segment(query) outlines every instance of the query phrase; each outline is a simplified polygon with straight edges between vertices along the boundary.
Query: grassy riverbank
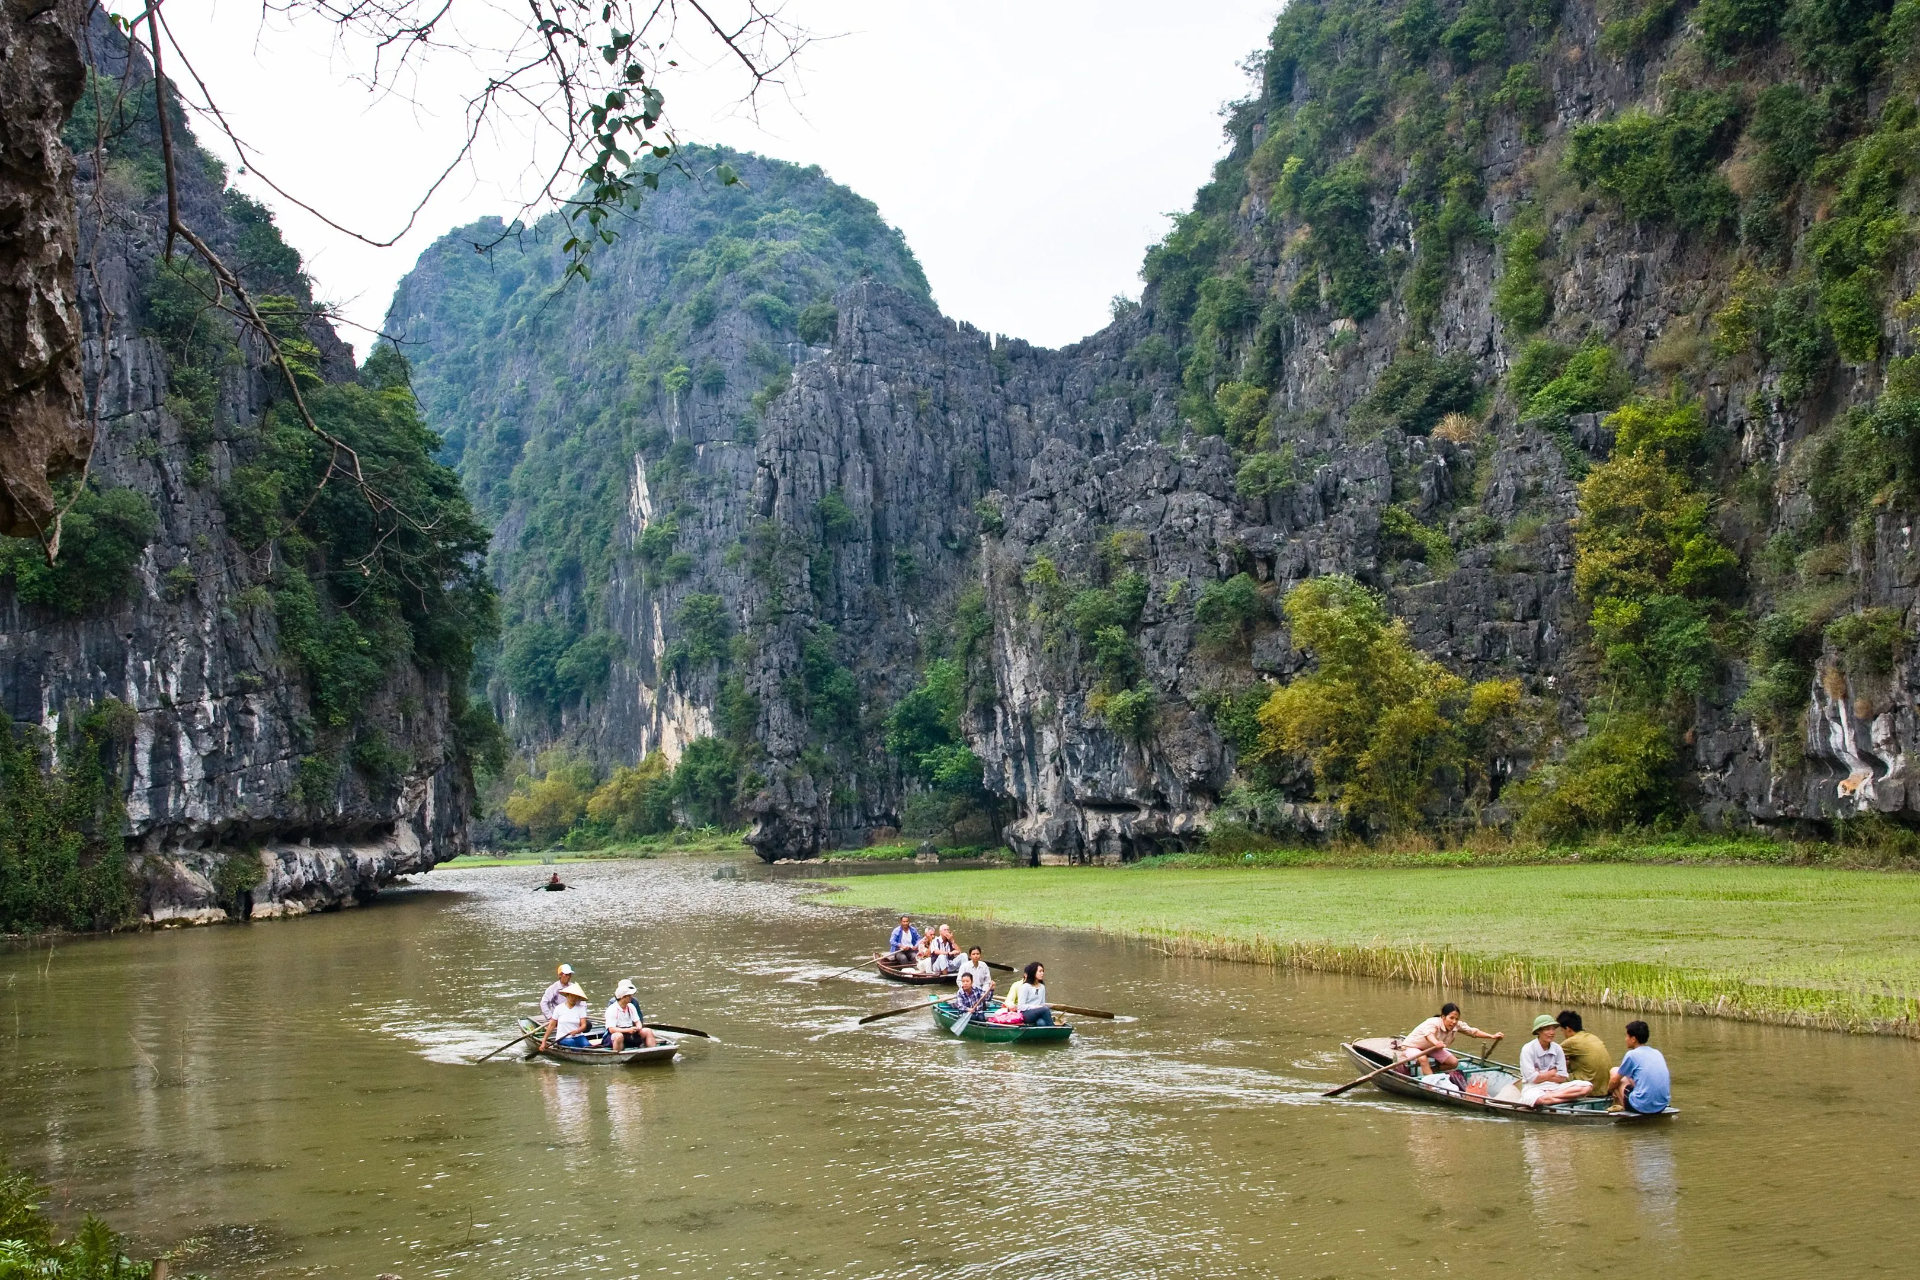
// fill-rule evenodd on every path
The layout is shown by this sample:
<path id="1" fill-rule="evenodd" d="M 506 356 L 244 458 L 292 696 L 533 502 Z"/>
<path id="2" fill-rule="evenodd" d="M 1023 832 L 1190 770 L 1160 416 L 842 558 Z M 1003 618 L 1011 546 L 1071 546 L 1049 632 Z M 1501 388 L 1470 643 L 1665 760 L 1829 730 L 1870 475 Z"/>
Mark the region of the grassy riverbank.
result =
<path id="1" fill-rule="evenodd" d="M 1091 930 L 1152 939 L 1172 954 L 1272 963 L 1572 1002 L 1920 1036 L 1920 876 L 1774 866 L 1615 864 L 1429 869 L 1218 867 L 1032 868 L 864 878 L 844 883 L 832 903 L 1035 926 Z"/>

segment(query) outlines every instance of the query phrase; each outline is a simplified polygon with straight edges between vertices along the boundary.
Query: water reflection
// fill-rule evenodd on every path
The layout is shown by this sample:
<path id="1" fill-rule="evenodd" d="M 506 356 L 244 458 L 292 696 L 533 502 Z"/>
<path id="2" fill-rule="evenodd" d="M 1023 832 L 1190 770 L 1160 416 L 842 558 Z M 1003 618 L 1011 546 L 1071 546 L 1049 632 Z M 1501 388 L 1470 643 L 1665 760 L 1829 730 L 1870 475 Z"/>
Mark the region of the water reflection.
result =
<path id="1" fill-rule="evenodd" d="M 151 1244 L 169 1244 L 222 1223 L 250 1252 L 195 1258 L 193 1267 L 249 1277 L 416 1275 L 1032 1276 L 1450 1274 L 1467 1255 L 1483 1270 L 1664 1271 L 1677 1280 L 1690 1257 L 1737 1258 L 1743 1279 L 1781 1274 L 1825 1251 L 1834 1274 L 1866 1274 L 1900 1253 L 1911 1215 L 1899 1162 L 1920 1136 L 1913 1102 L 1874 1102 L 1844 1084 L 1920 1065 L 1916 1045 L 1704 1022 L 1662 1024 L 1662 1046 L 1685 1072 L 1682 1121 L 1664 1134 L 1546 1126 L 1440 1110 L 1364 1089 L 1329 1102 L 1319 1092 L 1351 1076 L 1339 1039 L 1414 1025 L 1433 993 L 1384 983 L 1170 958 L 1113 940 L 976 926 L 963 930 L 995 953 L 1044 958 L 1059 998 L 1121 1010 L 1135 1021 L 1085 1024 L 1069 1046 L 989 1046 L 953 1039 L 920 1013 L 857 1029 L 859 1015 L 924 996 L 862 973 L 825 980 L 869 950 L 883 922 L 805 903 L 795 882 L 717 873 L 711 862 L 581 866 L 567 895 L 531 893 L 526 869 L 434 873 L 432 888 L 328 919 L 89 942 L 0 958 L 17 1023 L 12 1070 L 0 1077 L 0 1127 L 11 1155 L 57 1183 L 59 1205 L 103 1207 Z M 722 1044 L 688 1041 L 674 1066 L 596 1069 L 529 1061 L 516 1048 L 477 1068 L 471 1061 L 501 1044 L 560 958 L 573 963 L 596 1002 L 633 973 L 650 1016 L 716 1031 Z M 1792 1061 L 1806 1086 L 1754 1099 L 1721 1064 Z M 1515 1032 L 1536 1012 L 1528 1004 L 1475 997 L 1475 1022 Z"/>

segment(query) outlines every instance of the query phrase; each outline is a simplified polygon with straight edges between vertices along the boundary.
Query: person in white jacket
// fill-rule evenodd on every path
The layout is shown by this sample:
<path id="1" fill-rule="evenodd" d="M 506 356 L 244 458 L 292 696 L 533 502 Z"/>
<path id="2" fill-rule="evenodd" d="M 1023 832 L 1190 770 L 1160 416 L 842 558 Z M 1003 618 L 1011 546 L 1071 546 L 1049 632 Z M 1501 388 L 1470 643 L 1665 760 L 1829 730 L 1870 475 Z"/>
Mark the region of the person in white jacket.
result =
<path id="1" fill-rule="evenodd" d="M 611 1046 L 616 1052 L 631 1046 L 655 1047 L 657 1042 L 654 1033 L 644 1025 L 643 1014 L 635 999 L 636 987 L 630 979 L 622 979 L 616 987 L 614 1000 L 607 1005 L 604 1014 L 605 1026 L 611 1037 Z"/>
<path id="2" fill-rule="evenodd" d="M 1569 1079 L 1564 1051 L 1553 1039 L 1560 1025 L 1552 1015 L 1543 1014 L 1536 1018 L 1533 1025 L 1534 1038 L 1522 1047 L 1520 1055 L 1521 1081 L 1521 1103 L 1528 1106 L 1542 1107 L 1571 1101 L 1589 1094 L 1593 1087 L 1590 1081 Z"/>

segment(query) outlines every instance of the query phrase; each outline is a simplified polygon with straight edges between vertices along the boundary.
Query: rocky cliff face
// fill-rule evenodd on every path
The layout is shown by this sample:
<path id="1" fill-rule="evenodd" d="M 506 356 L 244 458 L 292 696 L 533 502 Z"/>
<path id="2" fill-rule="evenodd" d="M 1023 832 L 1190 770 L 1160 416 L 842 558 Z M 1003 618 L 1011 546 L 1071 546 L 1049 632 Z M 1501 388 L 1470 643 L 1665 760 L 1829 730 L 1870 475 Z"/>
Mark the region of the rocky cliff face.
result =
<path id="1" fill-rule="evenodd" d="M 76 215 L 73 191 L 73 160 L 59 135 L 83 89 L 85 72 L 74 36 L 81 6 L 72 0 L 52 6 L 9 0 L 0 7 L 0 534 L 33 538 L 52 528 L 55 505 L 51 483 L 83 469 L 88 441 L 82 409 L 78 314 L 74 292 Z"/>
<path id="2" fill-rule="evenodd" d="M 114 597 L 90 609 L 22 602 L 12 583 L 0 583 L 0 711 L 55 735 L 105 699 L 118 699 L 136 712 L 136 728 L 124 755 L 129 852 L 141 890 L 141 916 L 156 923 L 277 915 L 351 905 L 398 877 L 464 851 L 472 785 L 464 761 L 455 757 L 445 676 L 408 663 L 398 666 L 363 707 L 364 720 L 407 756 L 406 768 L 390 779 L 347 768 L 324 787 L 301 767 L 317 750 L 308 681 L 282 645 L 275 612 L 259 584 L 269 567 L 232 537 L 222 494 L 250 447 L 241 438 L 284 393 L 256 340 L 241 335 L 238 359 L 219 377 L 206 423 L 193 421 L 170 359 L 155 336 L 147 298 L 163 247 L 164 198 L 124 162 L 102 175 L 91 154 L 79 156 L 78 324 L 92 411 L 92 487 L 138 495 L 157 517 L 151 539 Z M 189 147 L 179 185 L 187 219 L 223 254 L 241 261 L 248 227 L 234 221 L 214 166 Z M 352 353 L 317 319 L 303 324 L 324 379 L 352 379 Z M 124 47 L 98 25 L 92 33 L 104 75 L 127 75 Z M 133 93 L 150 92 L 150 72 L 137 61 L 130 72 Z M 209 310 L 199 322 L 234 329 L 227 317 Z"/>
<path id="3" fill-rule="evenodd" d="M 922 785 L 887 746 L 889 720 L 933 657 L 958 661 L 965 680 L 958 722 L 1010 844 L 1032 860 L 1116 860 L 1195 841 L 1246 769 L 1247 707 L 1313 660 L 1290 644 L 1277 602 L 1307 577 L 1344 573 L 1384 592 L 1422 650 L 1465 676 L 1513 676 L 1543 712 L 1540 731 L 1493 763 L 1500 780 L 1562 756 L 1592 722 L 1590 699 L 1636 698 L 1670 730 L 1679 753 L 1673 807 L 1712 825 L 1798 828 L 1872 811 L 1915 820 L 1906 764 L 1914 745 L 1912 424 L 1920 409 L 1903 300 L 1920 284 L 1911 220 L 1920 175 L 1911 25 L 1883 4 L 1833 10 L 1812 0 L 1748 22 L 1726 4 L 1675 7 L 1299 0 L 1281 18 L 1252 96 L 1230 113 L 1231 155 L 1146 265 L 1146 297 L 1101 333 L 1057 353 L 974 332 L 882 281 L 841 292 L 831 347 L 792 346 L 792 382 L 751 434 L 669 425 L 694 448 L 702 481 L 661 504 L 657 464 L 636 464 L 616 500 L 634 567 L 615 572 L 597 615 L 625 644 L 591 734 L 613 761 L 678 736 L 733 732 L 748 749 L 739 788 L 763 857 L 801 856 L 896 829 Z M 1584 482 L 1616 456 L 1613 410 L 1628 401 L 1704 426 L 1697 459 L 1660 454 L 1660 476 L 1707 512 L 1703 543 L 1727 552 L 1716 582 L 1619 603 L 1686 624 L 1621 623 L 1597 645 L 1576 535 Z M 647 588 L 636 550 L 667 508 L 700 550 L 688 588 L 723 598 L 735 640 L 725 652 L 676 650 L 675 606 Z M 1255 820 L 1311 828 L 1330 820 L 1301 779 L 1266 777 Z M 1200 602 L 1229 587 L 1240 593 L 1228 627 L 1211 624 Z M 506 520 L 499 536 L 539 546 L 542 531 Z M 1496 785 L 1481 818 L 1506 820 Z"/>

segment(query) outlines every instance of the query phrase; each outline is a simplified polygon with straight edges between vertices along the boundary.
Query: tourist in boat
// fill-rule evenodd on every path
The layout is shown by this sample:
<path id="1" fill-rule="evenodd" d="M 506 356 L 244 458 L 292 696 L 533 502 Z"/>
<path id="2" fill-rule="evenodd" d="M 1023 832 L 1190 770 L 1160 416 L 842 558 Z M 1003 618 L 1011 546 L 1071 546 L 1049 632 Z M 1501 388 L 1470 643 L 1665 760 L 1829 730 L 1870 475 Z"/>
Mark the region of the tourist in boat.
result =
<path id="1" fill-rule="evenodd" d="M 1611 1053 L 1598 1035 L 1584 1030 L 1581 1015 L 1574 1010 L 1562 1010 L 1555 1019 L 1562 1030 L 1559 1041 L 1567 1062 L 1567 1073 L 1570 1079 L 1589 1081 L 1595 1092 L 1604 1093 L 1608 1090 L 1613 1062 Z"/>
<path id="2" fill-rule="evenodd" d="M 563 963 L 557 967 L 558 978 L 546 989 L 539 1002 L 540 1013 L 543 1020 L 551 1020 L 555 1012 L 562 1004 L 562 993 L 565 987 L 574 981 L 574 972 L 569 964 Z"/>
<path id="3" fill-rule="evenodd" d="M 959 963 L 957 973 L 963 976 L 971 976 L 977 989 L 991 992 L 995 985 L 991 969 L 983 959 L 981 948 L 976 946 L 969 950 L 966 958 Z"/>
<path id="4" fill-rule="evenodd" d="M 1593 1086 L 1590 1081 L 1569 1079 L 1565 1050 L 1554 1040 L 1560 1025 L 1552 1015 L 1541 1014 L 1535 1020 L 1532 1027 L 1534 1038 L 1522 1046 L 1520 1055 L 1521 1103 L 1528 1106 L 1543 1107 L 1571 1101 L 1591 1094 Z"/>
<path id="5" fill-rule="evenodd" d="M 990 988 L 982 988 L 976 985 L 970 973 L 962 972 L 958 978 L 958 995 L 950 1002 L 956 1012 L 979 1014 L 987 1011 L 992 1001 L 992 993 Z"/>
<path id="6" fill-rule="evenodd" d="M 1664 1056 L 1650 1045 L 1650 1029 L 1646 1021 L 1634 1020 L 1625 1025 L 1625 1040 L 1627 1050 L 1618 1067 L 1611 1072 L 1608 1092 L 1613 1101 L 1610 1112 L 1629 1111 L 1642 1114 L 1657 1114 L 1666 1110 L 1670 1103 L 1670 1074 Z"/>
<path id="7" fill-rule="evenodd" d="M 960 953 L 950 925 L 943 924 L 927 936 L 922 945 L 923 967 L 926 972 L 941 975 L 954 971 L 960 963 Z"/>
<path id="8" fill-rule="evenodd" d="M 589 1016 L 585 993 L 577 984 L 569 982 L 560 991 L 562 1003 L 547 1021 L 539 1047 L 543 1051 L 551 1044 L 566 1048 L 581 1049 L 593 1047 L 593 1043 L 589 1037 Z"/>
<path id="9" fill-rule="evenodd" d="M 1457 1034 L 1464 1033 L 1472 1037 L 1498 1042 L 1504 1039 L 1504 1033 L 1487 1032 L 1464 1023 L 1461 1019 L 1459 1006 L 1451 1001 L 1442 1005 L 1439 1014 L 1424 1021 L 1402 1039 L 1399 1049 L 1403 1060 L 1417 1063 L 1421 1075 L 1446 1072 L 1458 1066 L 1459 1060 L 1451 1048 Z"/>
<path id="10" fill-rule="evenodd" d="M 562 882 L 557 871 L 550 876 L 550 880 L 537 889 L 548 891 L 563 891 L 570 887 Z"/>
<path id="11" fill-rule="evenodd" d="M 914 928 L 910 916 L 903 915 L 899 919 L 899 923 L 889 936 L 887 956 L 881 957 L 894 965 L 911 965 L 916 962 L 922 938 L 918 930 Z"/>
<path id="12" fill-rule="evenodd" d="M 635 984 L 629 979 L 622 979 L 616 986 L 614 999 L 604 1010 L 605 1029 L 610 1036 L 611 1049 L 619 1051 L 631 1046 L 654 1048 L 657 1042 L 654 1033 L 644 1025 L 642 1009 L 637 1005 Z"/>
<path id="13" fill-rule="evenodd" d="M 1045 981 L 1044 966 L 1039 962 L 1032 962 L 1025 967 L 1022 980 L 1015 983 L 1005 998 L 1005 1008 L 1018 1013 L 1024 1025 L 1055 1026 L 1053 1012 L 1048 1002 Z"/>

